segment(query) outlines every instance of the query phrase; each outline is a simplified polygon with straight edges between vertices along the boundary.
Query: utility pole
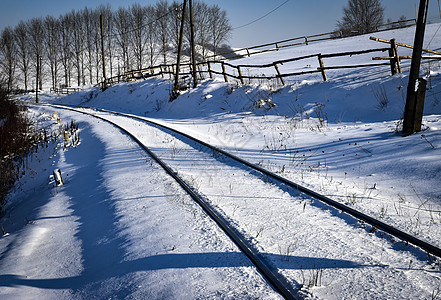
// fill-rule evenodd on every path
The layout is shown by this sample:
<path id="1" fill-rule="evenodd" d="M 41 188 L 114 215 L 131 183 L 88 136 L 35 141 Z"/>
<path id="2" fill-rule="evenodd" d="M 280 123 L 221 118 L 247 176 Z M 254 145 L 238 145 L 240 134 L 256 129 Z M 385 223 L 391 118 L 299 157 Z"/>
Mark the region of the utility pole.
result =
<path id="1" fill-rule="evenodd" d="M 426 85 L 426 81 L 419 77 L 420 68 L 422 51 L 429 0 L 420 0 L 417 22 L 415 34 L 414 45 L 408 85 L 407 90 L 407 94 L 403 124 L 403 132 L 405 135 L 409 135 L 415 132 L 421 131 L 421 124 L 423 112 Z"/>
<path id="2" fill-rule="evenodd" d="M 178 44 L 178 52 L 176 70 L 175 80 L 173 92 L 176 94 L 178 90 L 179 80 L 180 64 L 182 48 L 183 38 L 185 20 L 186 10 L 186 6 L 187 0 L 184 0 L 182 11 L 182 15 L 180 28 L 180 32 Z"/>
<path id="3" fill-rule="evenodd" d="M 198 83 L 197 77 L 196 66 L 196 53 L 195 49 L 194 32 L 193 12 L 193 9 L 192 0 L 189 0 L 190 12 L 190 20 L 191 40 L 191 45 L 192 61 L 192 65 L 193 83 L 193 87 L 196 88 Z"/>
<path id="4" fill-rule="evenodd" d="M 39 85 L 39 74 L 40 70 L 39 69 L 40 59 L 38 54 L 37 53 L 36 70 L 36 103 L 39 103 L 38 93 Z"/>
<path id="5" fill-rule="evenodd" d="M 106 79 L 105 60 L 104 42 L 103 23 L 103 16 L 104 15 L 100 14 L 100 25 L 101 39 L 102 57 L 103 75 L 103 84 L 102 89 L 103 91 L 107 88 L 106 83 Z"/>

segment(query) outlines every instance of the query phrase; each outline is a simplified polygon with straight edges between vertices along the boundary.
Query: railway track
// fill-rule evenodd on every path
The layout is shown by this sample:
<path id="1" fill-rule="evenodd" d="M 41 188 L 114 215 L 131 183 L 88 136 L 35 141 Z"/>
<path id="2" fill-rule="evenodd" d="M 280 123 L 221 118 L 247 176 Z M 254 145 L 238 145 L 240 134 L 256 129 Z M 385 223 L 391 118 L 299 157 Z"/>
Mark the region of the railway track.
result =
<path id="1" fill-rule="evenodd" d="M 213 157 L 218 160 L 220 155 L 255 172 L 256 176 L 264 177 L 266 181 L 277 182 L 293 190 L 313 198 L 372 226 L 407 243 L 412 244 L 433 255 L 441 258 L 441 249 L 406 233 L 387 224 L 313 191 L 271 172 L 261 167 L 246 161 L 221 149 L 210 145 L 189 135 L 147 119 L 127 114 L 98 109 L 59 105 L 50 105 L 57 108 L 68 109 L 95 117 L 112 124 L 128 135 L 137 143 L 171 176 L 178 182 L 187 193 L 191 196 L 249 258 L 269 283 L 286 299 L 297 299 L 300 286 L 285 278 L 272 263 L 267 261 L 258 248 L 249 237 L 244 235 L 243 231 L 227 217 L 225 213 L 219 212 L 208 200 L 206 195 L 202 194 L 190 183 L 188 178 L 183 178 L 178 170 L 171 167 L 138 137 L 131 133 L 125 126 L 111 120 L 107 116 L 111 115 L 138 121 L 174 136 L 186 142 L 191 141 L 199 146 L 200 151 L 210 152 Z"/>

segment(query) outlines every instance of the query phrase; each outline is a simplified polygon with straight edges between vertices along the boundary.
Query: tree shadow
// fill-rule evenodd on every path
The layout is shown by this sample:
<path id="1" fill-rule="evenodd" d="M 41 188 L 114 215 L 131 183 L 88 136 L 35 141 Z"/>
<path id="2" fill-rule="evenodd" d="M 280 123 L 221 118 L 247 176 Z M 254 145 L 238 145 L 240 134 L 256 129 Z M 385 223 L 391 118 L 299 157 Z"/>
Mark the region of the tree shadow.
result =
<path id="1" fill-rule="evenodd" d="M 29 279 L 24 276 L 11 274 L 0 275 L 0 287 L 9 287 L 26 286 L 44 289 L 70 289 L 77 290 L 92 282 L 109 279 L 113 277 L 120 277 L 134 272 L 145 271 L 152 271 L 168 269 L 212 268 L 224 268 L 249 267 L 253 264 L 248 260 L 243 259 L 243 253 L 239 252 L 212 252 L 208 253 L 195 253 L 167 254 L 155 255 L 134 260 L 117 262 L 113 259 L 107 262 L 107 268 L 98 274 L 93 268 L 86 268 L 82 275 L 64 278 L 44 279 Z M 357 268 L 374 267 L 372 266 L 363 266 L 351 261 L 320 258 L 293 256 L 287 256 L 275 254 L 265 254 L 266 259 L 273 260 L 286 260 L 289 258 L 291 270 L 338 269 L 353 269 Z"/>

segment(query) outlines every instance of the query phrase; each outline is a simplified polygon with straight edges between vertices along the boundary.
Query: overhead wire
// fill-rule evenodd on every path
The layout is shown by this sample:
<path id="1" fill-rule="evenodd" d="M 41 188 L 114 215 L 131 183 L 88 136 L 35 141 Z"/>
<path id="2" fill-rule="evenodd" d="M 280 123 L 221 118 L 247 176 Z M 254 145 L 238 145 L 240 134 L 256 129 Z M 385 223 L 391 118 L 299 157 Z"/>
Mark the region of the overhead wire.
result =
<path id="1" fill-rule="evenodd" d="M 133 28 L 124 32 L 124 34 L 127 34 L 142 29 L 151 25 L 157 22 L 163 18 L 164 18 L 170 14 L 171 14 L 173 9 L 181 9 L 183 5 L 182 3 L 181 5 L 180 5 L 176 7 L 170 7 L 168 10 L 168 12 L 162 15 L 146 24 L 140 26 L 136 28 Z M 115 34 L 108 34 L 108 38 L 114 37 L 120 35 L 117 33 L 113 33 Z"/>
<path id="2" fill-rule="evenodd" d="M 274 12 L 283 6 L 288 2 L 291 0 L 286 0 L 286 1 L 275 8 L 269 12 L 262 16 L 250 22 L 240 26 L 233 28 L 233 30 L 239 29 L 250 25 L 257 22 Z"/>
<path id="3" fill-rule="evenodd" d="M 441 22 L 440 24 L 432 37 L 426 47 L 428 50 L 429 48 L 429 47 L 434 38 L 437 34 L 441 27 Z M 439 11 L 440 13 L 440 19 L 441 17 L 441 9 L 440 0 L 438 0 Z"/>

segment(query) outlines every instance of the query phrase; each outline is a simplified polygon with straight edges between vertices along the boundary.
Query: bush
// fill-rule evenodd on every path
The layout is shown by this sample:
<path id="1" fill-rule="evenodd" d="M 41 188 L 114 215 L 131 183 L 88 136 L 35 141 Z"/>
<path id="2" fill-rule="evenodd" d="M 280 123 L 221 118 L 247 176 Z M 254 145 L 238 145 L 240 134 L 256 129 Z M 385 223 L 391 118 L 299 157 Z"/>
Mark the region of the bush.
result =
<path id="1" fill-rule="evenodd" d="M 5 203 L 6 196 L 20 175 L 20 169 L 24 162 L 27 155 L 42 139 L 41 135 L 35 132 L 30 121 L 19 107 L 11 100 L 9 100 L 6 90 L 0 87 L 0 213 Z"/>

